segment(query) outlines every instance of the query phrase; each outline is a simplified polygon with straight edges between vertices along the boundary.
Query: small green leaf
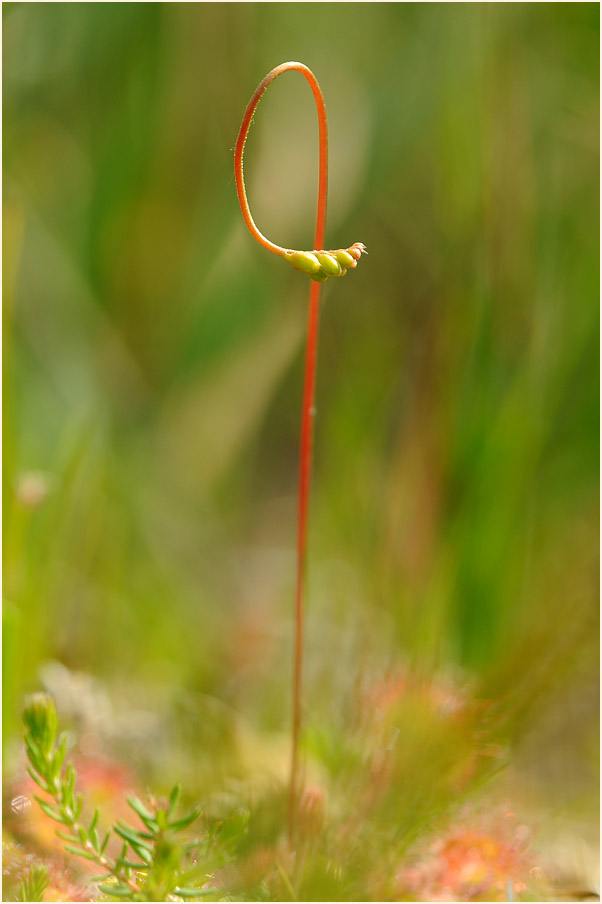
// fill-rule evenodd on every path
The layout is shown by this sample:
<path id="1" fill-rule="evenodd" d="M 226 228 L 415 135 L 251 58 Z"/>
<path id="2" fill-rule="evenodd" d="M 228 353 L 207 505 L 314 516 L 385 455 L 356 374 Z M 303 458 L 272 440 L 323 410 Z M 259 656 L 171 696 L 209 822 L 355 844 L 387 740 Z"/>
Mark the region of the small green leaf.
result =
<path id="1" fill-rule="evenodd" d="M 69 844 L 65 844 L 64 847 L 67 851 L 76 855 L 92 861 L 97 861 L 97 855 L 89 851 L 79 848 Z"/>
<path id="2" fill-rule="evenodd" d="M 40 776 L 28 765 L 27 770 L 29 774 L 38 786 L 47 793 L 52 794 L 52 791 L 48 783 Z"/>
<path id="3" fill-rule="evenodd" d="M 65 803 L 72 808 L 74 808 L 74 791 L 76 776 L 75 770 L 71 762 L 67 765 L 65 777 L 63 784 L 63 794 Z"/>
<path id="4" fill-rule="evenodd" d="M 48 778 L 48 765 L 37 745 L 30 736 L 26 736 L 26 742 L 28 757 L 35 770 L 44 778 Z"/>
<path id="5" fill-rule="evenodd" d="M 107 830 L 106 834 L 100 847 L 100 854 L 102 855 L 106 849 L 110 839 L 110 831 Z"/>
<path id="6" fill-rule="evenodd" d="M 131 844 L 132 847 L 137 855 L 147 864 L 151 864 L 153 859 L 152 854 L 145 848 Z"/>
<path id="7" fill-rule="evenodd" d="M 194 810 L 187 816 L 175 821 L 169 822 L 169 828 L 175 831 L 179 831 L 184 829 L 191 825 L 200 815 L 201 810 Z"/>
<path id="8" fill-rule="evenodd" d="M 47 815 L 54 820 L 66 825 L 70 825 L 71 823 L 65 815 L 38 797 L 34 795 L 35 799 L 43 811 Z"/>
<path id="9" fill-rule="evenodd" d="M 195 897 L 203 897 L 215 894 L 219 890 L 214 888 L 189 888 L 177 886 L 174 889 L 174 893 L 179 896 L 188 898 Z"/>
<path id="10" fill-rule="evenodd" d="M 72 833 L 65 832 L 60 829 L 55 829 L 57 836 L 66 841 L 79 844 L 80 839 Z"/>
<path id="11" fill-rule="evenodd" d="M 95 810 L 88 829 L 88 832 L 91 833 L 94 831 L 98 823 L 99 815 L 99 811 L 97 807 Z"/>
<path id="12" fill-rule="evenodd" d="M 120 857 L 116 861 L 117 864 L 127 869 L 131 869 L 137 871 L 145 871 L 149 869 L 148 865 L 144 863 L 139 863 L 125 859 Z"/>
<path id="13" fill-rule="evenodd" d="M 126 898 L 132 896 L 133 893 L 129 886 L 122 884 L 117 884 L 113 885 L 98 885 L 99 889 L 102 893 L 110 896 Z"/>
<path id="14" fill-rule="evenodd" d="M 154 833 L 158 832 L 159 828 L 158 824 L 153 815 L 153 814 L 148 811 L 137 797 L 132 797 L 127 799 L 128 804 L 137 814 L 149 830 Z"/>
<path id="15" fill-rule="evenodd" d="M 173 815 L 177 807 L 181 794 L 182 789 L 180 784 L 176 784 L 172 790 L 169 795 L 169 803 L 168 818 L 170 819 Z"/>
<path id="16" fill-rule="evenodd" d="M 142 831 L 142 830 L 132 826 L 124 820 L 119 820 L 118 825 L 125 830 L 142 839 L 146 839 L 154 841 L 155 835 Z"/>
<path id="17" fill-rule="evenodd" d="M 53 758 L 52 767 L 53 775 L 58 776 L 64 763 L 67 751 L 67 736 L 64 732 L 60 737 L 58 746 Z"/>
<path id="18" fill-rule="evenodd" d="M 152 863 L 152 850 L 146 843 L 142 841 L 131 832 L 127 832 L 116 825 L 113 830 L 127 841 L 122 852 L 122 857 L 126 859 L 127 853 L 127 843 L 137 856 L 146 863 Z"/>
<path id="19" fill-rule="evenodd" d="M 124 827 L 121 823 L 114 826 L 114 831 L 122 838 L 131 844 L 144 849 L 149 853 L 152 853 L 151 849 L 141 838 L 137 831 L 128 827 Z"/>
<path id="20" fill-rule="evenodd" d="M 31 751 L 33 752 L 34 756 L 43 761 L 44 759 L 41 751 L 36 741 L 29 731 L 26 731 L 24 737 L 25 744 L 27 748 L 28 752 Z"/>
<path id="21" fill-rule="evenodd" d="M 127 802 L 134 811 L 143 818 L 148 819 L 154 819 L 154 814 L 147 810 L 141 801 L 136 796 L 132 796 L 127 798 Z"/>

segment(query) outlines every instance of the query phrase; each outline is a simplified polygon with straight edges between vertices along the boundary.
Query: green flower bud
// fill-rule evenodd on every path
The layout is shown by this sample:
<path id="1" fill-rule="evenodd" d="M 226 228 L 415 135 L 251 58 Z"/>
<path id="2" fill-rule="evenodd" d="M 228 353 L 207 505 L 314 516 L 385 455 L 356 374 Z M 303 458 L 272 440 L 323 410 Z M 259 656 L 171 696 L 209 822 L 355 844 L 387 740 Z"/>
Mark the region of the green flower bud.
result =
<path id="1" fill-rule="evenodd" d="M 320 264 L 316 256 L 310 252 L 294 251 L 287 257 L 294 269 L 309 275 L 316 273 L 320 270 Z"/>
<path id="2" fill-rule="evenodd" d="M 311 279 L 317 282 L 322 282 L 326 281 L 329 277 L 329 275 L 320 269 L 318 272 L 309 274 Z"/>
<path id="3" fill-rule="evenodd" d="M 344 250 L 338 250 L 336 253 L 336 258 L 342 268 L 346 269 L 356 266 L 356 262 L 352 256 L 348 252 Z"/>
<path id="4" fill-rule="evenodd" d="M 40 692 L 34 694 L 27 698 L 23 714 L 24 723 L 29 733 L 39 748 L 42 754 L 46 756 L 51 752 L 55 741 L 58 729 L 58 717 L 54 700 L 49 694 Z"/>
<path id="5" fill-rule="evenodd" d="M 333 255 L 327 252 L 316 252 L 315 255 L 321 266 L 321 270 L 328 276 L 339 276 L 343 272 L 340 264 Z"/>

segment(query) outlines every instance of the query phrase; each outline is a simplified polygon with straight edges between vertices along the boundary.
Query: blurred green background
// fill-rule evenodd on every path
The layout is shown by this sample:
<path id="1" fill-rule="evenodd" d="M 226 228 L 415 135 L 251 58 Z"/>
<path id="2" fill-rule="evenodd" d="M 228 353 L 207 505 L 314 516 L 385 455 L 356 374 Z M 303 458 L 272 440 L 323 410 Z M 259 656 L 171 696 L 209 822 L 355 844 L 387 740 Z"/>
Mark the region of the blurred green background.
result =
<path id="1" fill-rule="evenodd" d="M 245 105 L 265 72 L 286 59 L 302 60 L 314 70 L 327 100 L 330 134 L 329 248 L 363 240 L 371 253 L 348 279 L 326 285 L 321 326 L 309 579 L 306 710 L 314 719 L 334 717 L 360 674 L 403 666 L 457 677 L 500 705 L 523 793 L 579 818 L 591 812 L 597 730 L 599 17 L 598 4 L 4 3 L 4 730 L 9 756 L 18 749 L 21 698 L 58 664 L 98 679 L 145 712 L 177 710 L 182 733 L 209 741 L 208 717 L 195 718 L 197 701 L 234 710 L 259 732 L 285 732 L 289 717 L 297 464 L 307 280 L 254 243 L 240 216 L 233 176 L 233 149 Z M 317 131 L 312 96 L 301 75 L 280 78 L 263 98 L 246 149 L 249 199 L 260 230 L 283 246 L 311 246 L 317 175 Z"/>

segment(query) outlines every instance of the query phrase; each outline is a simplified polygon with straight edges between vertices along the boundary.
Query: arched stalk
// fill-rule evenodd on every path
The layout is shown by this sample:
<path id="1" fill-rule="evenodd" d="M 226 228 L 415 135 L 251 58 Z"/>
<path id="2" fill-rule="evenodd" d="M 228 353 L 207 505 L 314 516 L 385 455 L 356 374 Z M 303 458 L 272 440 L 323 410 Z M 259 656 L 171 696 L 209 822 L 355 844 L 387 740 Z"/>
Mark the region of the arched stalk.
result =
<path id="1" fill-rule="evenodd" d="M 323 96 L 316 78 L 308 67 L 298 62 L 286 62 L 272 69 L 259 84 L 246 109 L 235 148 L 235 172 L 237 191 L 243 216 L 251 233 L 265 248 L 289 260 L 295 268 L 308 274 L 312 280 L 310 287 L 304 384 L 301 421 L 298 497 L 295 623 L 292 710 L 292 742 L 288 818 L 289 843 L 294 846 L 300 792 L 299 769 L 299 742 L 301 730 L 301 702 L 303 662 L 304 606 L 308 520 L 315 410 L 314 405 L 321 284 L 330 276 L 341 276 L 350 268 L 354 268 L 365 248 L 361 243 L 333 252 L 323 251 L 326 220 L 328 165 L 328 138 L 326 110 Z M 289 70 L 300 72 L 308 81 L 316 103 L 319 133 L 319 169 L 317 207 L 314 240 L 314 251 L 302 252 L 284 248 L 268 240 L 255 225 L 249 206 L 244 182 L 243 163 L 244 149 L 253 116 L 261 98 L 268 87 L 276 78 Z"/>

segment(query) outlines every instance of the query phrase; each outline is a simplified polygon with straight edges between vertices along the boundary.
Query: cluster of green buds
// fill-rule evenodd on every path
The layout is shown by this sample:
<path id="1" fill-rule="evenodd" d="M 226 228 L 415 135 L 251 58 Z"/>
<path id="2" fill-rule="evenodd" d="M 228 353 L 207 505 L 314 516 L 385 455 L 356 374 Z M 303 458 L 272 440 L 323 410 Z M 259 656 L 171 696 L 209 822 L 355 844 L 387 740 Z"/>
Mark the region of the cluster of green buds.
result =
<path id="1" fill-rule="evenodd" d="M 310 276 L 313 281 L 323 282 L 332 277 L 344 276 L 348 269 L 354 269 L 362 254 L 367 252 L 364 244 L 357 242 L 348 248 L 334 251 L 288 251 L 286 256 L 293 268 Z"/>

